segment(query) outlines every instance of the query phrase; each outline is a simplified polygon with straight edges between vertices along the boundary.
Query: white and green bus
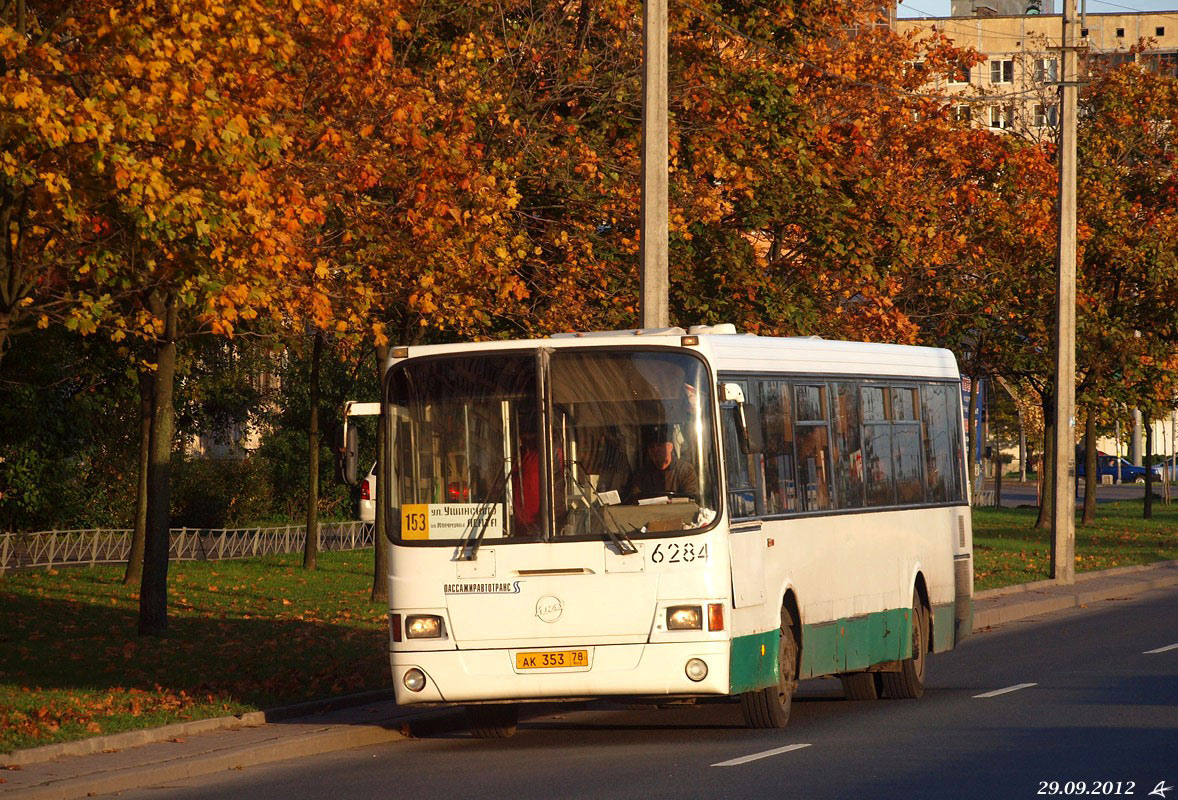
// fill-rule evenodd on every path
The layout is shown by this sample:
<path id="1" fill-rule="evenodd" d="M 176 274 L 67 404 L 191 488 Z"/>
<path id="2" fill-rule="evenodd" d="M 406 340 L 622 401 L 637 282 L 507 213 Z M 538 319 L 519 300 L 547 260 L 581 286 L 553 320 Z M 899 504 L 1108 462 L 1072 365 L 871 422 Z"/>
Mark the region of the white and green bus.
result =
<path id="1" fill-rule="evenodd" d="M 390 549 L 390 659 L 398 704 L 465 704 L 475 736 L 510 736 L 521 702 L 617 697 L 674 699 L 737 696 L 748 726 L 784 727 L 796 683 L 801 678 L 838 676 L 851 699 L 920 697 L 929 653 L 950 649 L 970 632 L 972 595 L 971 536 L 959 375 L 953 354 L 940 349 L 738 334 L 724 325 L 562 335 L 546 339 L 395 348 L 382 399 L 387 448 L 383 501 Z"/>

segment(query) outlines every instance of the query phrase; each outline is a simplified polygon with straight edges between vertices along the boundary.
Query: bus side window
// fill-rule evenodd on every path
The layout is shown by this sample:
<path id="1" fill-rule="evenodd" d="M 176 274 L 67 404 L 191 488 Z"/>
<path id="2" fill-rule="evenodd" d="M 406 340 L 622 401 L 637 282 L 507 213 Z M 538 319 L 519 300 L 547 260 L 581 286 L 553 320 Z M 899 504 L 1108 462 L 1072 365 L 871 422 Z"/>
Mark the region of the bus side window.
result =
<path id="1" fill-rule="evenodd" d="M 917 412 L 918 405 L 917 390 L 911 387 L 892 387 L 893 433 L 893 469 L 895 478 L 897 502 L 902 505 L 924 504 L 926 496 L 921 465 L 920 448 L 920 424 Z"/>
<path id="2" fill-rule="evenodd" d="M 959 495 L 957 476 L 954 432 L 957 424 L 954 413 L 956 409 L 952 402 L 955 387 L 939 384 L 927 384 L 921 387 L 921 419 L 924 435 L 925 480 L 927 501 L 933 503 L 957 501 Z"/>
<path id="3" fill-rule="evenodd" d="M 799 507 L 796 482 L 794 429 L 791 396 L 789 384 L 783 381 L 763 380 L 760 384 L 760 402 L 765 444 L 763 460 L 766 513 L 770 515 L 798 511 Z"/>
<path id="4" fill-rule="evenodd" d="M 734 519 L 754 517 L 758 515 L 758 485 L 760 454 L 745 454 L 741 452 L 736 419 L 736 403 L 726 403 L 721 405 L 722 440 L 730 517 Z M 748 381 L 739 381 L 745 393 L 746 401 L 752 403 L 757 402 L 757 397 L 750 395 Z"/>
<path id="5" fill-rule="evenodd" d="M 865 385 L 860 388 L 863 425 L 863 454 L 866 504 L 870 506 L 889 506 L 895 503 L 892 456 L 892 429 L 889 419 L 889 396 L 888 387 L 881 385 Z"/>
<path id="6" fill-rule="evenodd" d="M 798 480 L 804 512 L 832 509 L 829 427 L 826 417 L 826 384 L 818 385 L 798 385 L 794 387 L 795 432 Z"/>
<path id="7" fill-rule="evenodd" d="M 863 508 L 863 453 L 860 440 L 860 419 L 859 386 L 856 382 L 831 383 L 834 468 L 833 472 L 839 509 Z"/>

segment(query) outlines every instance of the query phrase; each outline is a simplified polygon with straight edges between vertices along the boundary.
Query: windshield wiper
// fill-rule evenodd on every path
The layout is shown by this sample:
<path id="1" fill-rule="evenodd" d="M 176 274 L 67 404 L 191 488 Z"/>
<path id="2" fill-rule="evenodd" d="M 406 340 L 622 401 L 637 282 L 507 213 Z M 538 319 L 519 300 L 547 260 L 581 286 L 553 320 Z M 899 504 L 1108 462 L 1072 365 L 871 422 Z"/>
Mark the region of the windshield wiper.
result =
<path id="1" fill-rule="evenodd" d="M 594 500 L 598 503 L 598 518 L 604 531 L 614 543 L 621 555 L 630 555 L 638 552 L 637 547 L 625 532 L 621 525 L 617 524 L 607 505 L 601 502 L 600 495 L 589 482 L 581 480 L 576 477 L 575 471 L 569 470 L 574 482 L 588 498 L 588 507 L 591 517 L 595 509 Z M 579 462 L 574 461 L 570 464 L 582 466 Z M 611 528 L 611 520 L 617 530 Z M 607 514 L 610 520 L 605 519 Z"/>
<path id="2" fill-rule="evenodd" d="M 463 533 L 461 549 L 458 557 L 459 561 L 476 561 L 478 551 L 491 518 L 491 507 L 496 504 L 494 500 L 486 500 L 479 505 Z M 501 469 L 495 483 L 487 495 L 492 498 L 496 498 L 506 478 L 506 469 Z M 474 532 L 475 523 L 481 519 L 482 523 L 477 532 Z M 505 467 L 508 461 L 504 460 L 503 466 Z M 468 530 L 472 535 L 467 538 Z"/>

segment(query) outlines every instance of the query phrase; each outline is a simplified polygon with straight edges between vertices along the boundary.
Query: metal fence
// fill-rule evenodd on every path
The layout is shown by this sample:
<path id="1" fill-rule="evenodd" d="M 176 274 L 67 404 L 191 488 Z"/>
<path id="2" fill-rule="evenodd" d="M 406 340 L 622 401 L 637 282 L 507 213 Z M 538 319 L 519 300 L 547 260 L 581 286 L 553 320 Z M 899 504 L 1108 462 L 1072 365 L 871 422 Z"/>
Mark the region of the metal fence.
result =
<path id="1" fill-rule="evenodd" d="M 131 546 L 132 531 L 128 529 L 85 529 L 0 534 L 0 576 L 9 570 L 42 567 L 120 563 L 127 561 Z M 306 536 L 306 525 L 230 529 L 174 528 L 170 530 L 170 559 L 177 561 L 192 560 L 203 561 L 235 559 L 282 553 L 302 552 Z M 369 522 L 350 521 L 320 524 L 320 550 L 353 550 L 374 546 L 374 525 Z"/>

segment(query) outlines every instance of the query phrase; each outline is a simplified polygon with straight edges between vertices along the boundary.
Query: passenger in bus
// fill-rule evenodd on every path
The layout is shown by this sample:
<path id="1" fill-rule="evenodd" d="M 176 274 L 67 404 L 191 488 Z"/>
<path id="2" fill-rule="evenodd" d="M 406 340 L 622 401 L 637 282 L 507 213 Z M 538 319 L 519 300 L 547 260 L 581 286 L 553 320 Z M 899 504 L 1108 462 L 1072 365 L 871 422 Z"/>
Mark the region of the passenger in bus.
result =
<path id="1" fill-rule="evenodd" d="M 512 507 L 516 536 L 537 537 L 543 534 L 543 520 L 541 512 L 542 495 L 540 478 L 541 460 L 538 437 L 533 427 L 527 426 L 520 431 L 517 462 L 511 471 Z M 563 497 L 565 492 L 563 450 L 557 447 L 555 457 L 555 491 L 558 497 Z M 567 509 L 560 507 L 554 509 L 556 526 L 562 526 Z"/>
<path id="2" fill-rule="evenodd" d="M 645 459 L 639 468 L 631 484 L 628 498 L 631 503 L 639 499 L 670 495 L 679 495 L 699 499 L 699 482 L 695 467 L 689 462 L 676 456 L 671 431 L 663 426 L 653 426 L 645 432 Z"/>
<path id="3" fill-rule="evenodd" d="M 523 430 L 520 435 L 520 443 L 517 463 L 511 471 L 512 497 L 512 508 L 517 535 L 537 535 L 540 530 L 540 458 L 538 448 L 538 438 L 534 430 Z"/>

